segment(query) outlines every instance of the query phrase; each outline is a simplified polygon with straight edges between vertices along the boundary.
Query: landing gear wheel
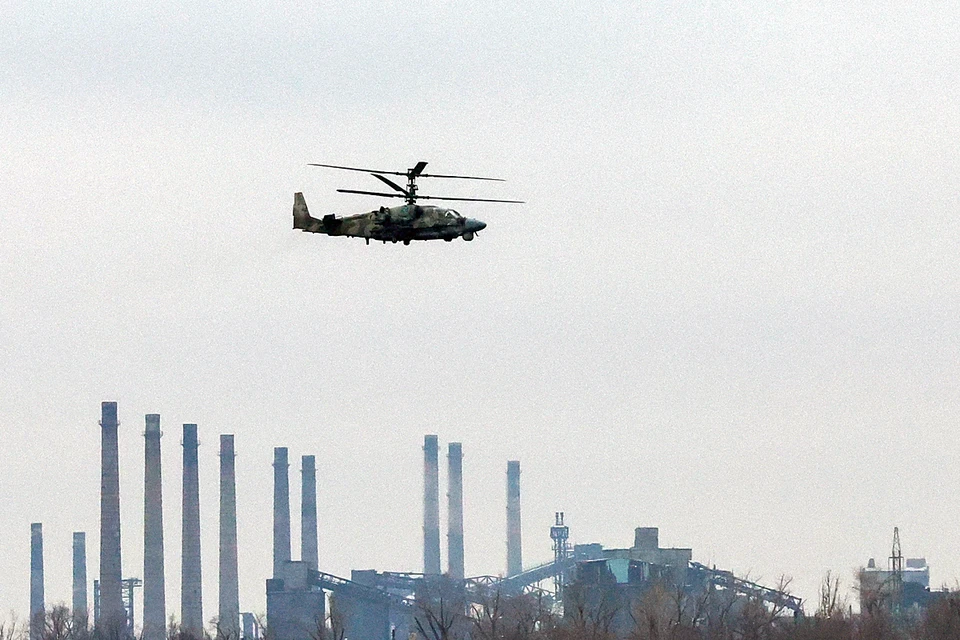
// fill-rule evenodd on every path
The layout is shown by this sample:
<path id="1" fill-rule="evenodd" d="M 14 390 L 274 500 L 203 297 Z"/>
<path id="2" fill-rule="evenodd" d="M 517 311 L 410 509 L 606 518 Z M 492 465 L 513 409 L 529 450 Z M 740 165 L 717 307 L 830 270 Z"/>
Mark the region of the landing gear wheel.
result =
<path id="1" fill-rule="evenodd" d="M 409 239 L 406 239 L 402 241 L 404 245 L 408 245 L 410 244 L 410 240 Z"/>

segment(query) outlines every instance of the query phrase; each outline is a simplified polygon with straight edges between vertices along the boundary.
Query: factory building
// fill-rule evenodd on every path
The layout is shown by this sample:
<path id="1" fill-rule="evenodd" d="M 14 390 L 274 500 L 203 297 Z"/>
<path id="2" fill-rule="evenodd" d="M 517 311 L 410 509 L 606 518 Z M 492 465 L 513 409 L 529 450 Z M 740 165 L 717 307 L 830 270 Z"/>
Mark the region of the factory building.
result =
<path id="1" fill-rule="evenodd" d="M 887 568 L 879 568 L 874 558 L 869 558 L 867 565 L 858 572 L 858 589 L 861 611 L 869 611 L 879 607 L 898 615 L 905 615 L 925 609 L 935 600 L 943 596 L 945 591 L 930 591 L 930 569 L 925 558 L 903 558 L 900 545 L 899 530 L 895 527 L 893 545 Z"/>
<path id="2" fill-rule="evenodd" d="M 417 574 L 353 570 L 349 579 L 331 575 L 317 570 L 317 529 L 315 460 L 314 456 L 303 456 L 301 561 L 290 560 L 290 523 L 287 448 L 275 448 L 274 466 L 274 576 L 266 582 L 268 623 L 275 640 L 295 640 L 316 635 L 323 624 L 341 625 L 346 637 L 376 640 L 404 637 L 412 630 L 417 597 L 423 598 L 449 582 L 462 591 L 463 577 L 463 522 L 462 447 L 460 443 L 450 443 L 448 450 L 448 576 L 441 576 L 439 469 L 439 444 L 437 435 L 425 435 L 424 443 L 423 573 Z M 327 619 L 326 593 L 330 595 L 332 621 Z"/>
<path id="3" fill-rule="evenodd" d="M 348 580 L 319 570 L 316 457 L 302 456 L 300 560 L 292 559 L 288 449 L 279 446 L 274 451 L 273 572 L 266 581 L 267 619 L 273 640 L 297 640 L 324 634 L 328 625 L 340 626 L 348 640 L 386 640 L 409 635 L 425 608 L 442 601 L 460 611 L 488 601 L 496 594 L 508 596 L 531 594 L 547 608 L 583 609 L 611 602 L 622 603 L 625 612 L 655 584 L 673 589 L 718 591 L 777 604 L 798 613 L 801 607 L 798 599 L 693 562 L 691 548 L 661 547 L 656 527 L 637 527 L 631 548 L 605 548 L 598 543 L 568 546 L 569 528 L 558 511 L 555 525 L 547 528 L 554 545 L 554 558 L 539 565 L 524 567 L 521 554 L 520 460 L 509 460 L 506 469 L 505 515 L 506 571 L 502 576 L 465 576 L 463 468 L 463 451 L 460 442 L 448 443 L 446 573 L 442 573 L 440 523 L 439 436 L 425 435 L 423 445 L 423 573 L 382 572 L 371 569 L 353 570 Z M 134 633 L 134 590 L 143 586 L 143 640 L 159 639 L 166 611 L 163 566 L 164 551 L 160 462 L 160 415 L 147 414 L 144 436 L 144 581 L 120 575 L 119 464 L 117 403 L 104 401 L 101 408 L 101 505 L 100 572 L 93 589 L 95 624 L 108 632 L 116 632 L 115 623 Z M 239 613 L 237 509 L 234 436 L 220 435 L 219 586 L 218 636 L 258 637 L 252 615 Z M 182 631 L 203 638 L 199 486 L 198 425 L 183 424 L 181 591 Z M 85 619 L 87 603 L 85 534 L 74 532 L 73 607 L 76 620 Z M 43 549 L 40 523 L 31 530 L 31 615 L 43 610 Z M 929 593 L 929 570 L 922 559 L 908 559 L 899 574 L 907 592 L 914 586 Z M 872 563 L 863 571 L 865 584 L 886 584 L 890 578 Z M 552 580 L 553 590 L 540 586 Z"/>
<path id="4" fill-rule="evenodd" d="M 861 572 L 859 576 L 861 589 L 868 591 L 877 591 L 894 582 L 896 578 L 896 572 L 891 569 L 882 569 L 878 567 L 874 558 L 869 558 L 867 565 Z M 922 589 L 929 589 L 930 583 L 930 569 L 925 558 L 908 558 L 904 558 L 904 565 L 901 572 L 901 578 L 904 585 L 915 585 Z"/>
<path id="5" fill-rule="evenodd" d="M 568 618 L 587 615 L 597 619 L 609 619 L 612 628 L 624 633 L 630 629 L 635 606 L 652 586 L 659 585 L 674 593 L 688 584 L 688 573 L 692 557 L 692 548 L 660 548 L 659 543 L 659 529 L 654 527 L 637 527 L 635 531 L 633 547 L 605 549 L 599 544 L 574 545 L 575 568 L 570 572 L 570 580 L 563 590 L 563 610 Z"/>
<path id="6" fill-rule="evenodd" d="M 288 451 L 286 447 L 276 447 L 274 451 L 274 485 L 273 576 L 266 581 L 267 617 L 273 640 L 298 640 L 316 636 L 326 622 L 325 595 L 317 583 L 317 526 L 315 457 L 303 456 L 301 519 L 302 517 L 301 556 L 306 559 L 298 561 L 291 560 L 290 506 L 288 468 Z"/>
<path id="7" fill-rule="evenodd" d="M 659 529 L 655 527 L 637 527 L 635 531 L 633 547 L 623 549 L 603 549 L 599 551 L 601 557 L 587 562 L 603 562 L 619 583 L 627 583 L 632 573 L 648 581 L 652 576 L 667 582 L 673 586 L 684 585 L 687 579 L 687 570 L 692 560 L 692 548 L 660 548 L 659 543 Z M 577 545 L 574 550 L 575 556 L 582 555 L 587 558 L 597 553 L 597 545 Z"/>
<path id="8" fill-rule="evenodd" d="M 568 620 L 582 618 L 607 621 L 610 630 L 619 634 L 628 634 L 636 627 L 635 613 L 654 588 L 674 599 L 679 592 L 689 595 L 702 604 L 705 614 L 709 615 L 710 607 L 729 610 L 742 606 L 748 601 L 762 602 L 773 610 L 783 611 L 798 616 L 802 615 L 802 603 L 800 599 L 777 589 L 773 589 L 736 577 L 732 572 L 719 570 L 692 561 L 692 548 L 663 548 L 659 546 L 659 529 L 654 527 L 637 527 L 635 531 L 633 547 L 625 549 L 605 549 L 599 544 L 575 545 L 572 560 L 574 567 L 569 571 L 570 579 L 562 591 L 564 617 Z"/>
<path id="9" fill-rule="evenodd" d="M 866 611 L 878 605 L 895 610 L 912 609 L 925 609 L 937 592 L 931 592 L 929 586 L 929 567 L 924 558 L 905 558 L 904 565 L 899 573 L 891 568 L 883 569 L 877 567 L 875 559 L 870 558 L 866 567 L 858 573 L 858 589 L 861 611 Z"/>

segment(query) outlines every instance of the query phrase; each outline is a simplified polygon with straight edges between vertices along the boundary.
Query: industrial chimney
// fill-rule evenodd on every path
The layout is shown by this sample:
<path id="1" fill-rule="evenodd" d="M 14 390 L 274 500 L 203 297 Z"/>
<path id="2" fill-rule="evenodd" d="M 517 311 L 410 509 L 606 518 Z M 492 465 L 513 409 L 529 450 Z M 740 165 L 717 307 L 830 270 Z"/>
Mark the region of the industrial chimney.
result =
<path id="1" fill-rule="evenodd" d="M 101 421 L 101 516 L 100 547 L 100 623 L 108 629 L 118 630 L 126 627 L 126 616 L 121 593 L 121 552 L 119 474 L 117 402 L 103 402 Z"/>
<path id="2" fill-rule="evenodd" d="M 301 560 L 306 563 L 309 569 L 318 570 L 317 496 L 315 455 L 304 455 L 302 459 L 301 521 Z"/>
<path id="3" fill-rule="evenodd" d="M 43 545 L 42 523 L 31 523 L 30 601 L 29 640 L 40 640 L 43 634 L 45 621 L 44 588 Z"/>
<path id="4" fill-rule="evenodd" d="M 288 452 L 286 447 L 274 447 L 274 511 L 273 534 L 273 578 L 281 578 L 284 574 L 284 567 L 291 559 L 289 488 L 288 469 Z"/>
<path id="5" fill-rule="evenodd" d="M 86 629 L 88 621 L 88 608 L 86 565 L 85 532 L 73 532 L 73 577 L 72 600 L 72 611 L 75 629 Z"/>
<path id="6" fill-rule="evenodd" d="M 198 437 L 196 424 L 183 424 L 182 537 L 181 608 L 181 622 L 183 630 L 197 638 L 203 638 L 201 575 L 200 517 L 198 467 Z"/>
<path id="7" fill-rule="evenodd" d="M 521 516 L 520 493 L 520 461 L 508 461 L 507 466 L 507 576 L 513 576 L 522 572 L 521 542 Z"/>
<path id="8" fill-rule="evenodd" d="M 145 420 L 144 513 L 144 562 L 143 585 L 143 640 L 164 640 L 166 636 L 166 619 L 163 534 L 160 428 L 160 416 L 156 414 L 146 414 Z"/>
<path id="9" fill-rule="evenodd" d="M 450 578 L 454 580 L 464 580 L 464 570 L 463 506 L 462 453 L 462 444 L 457 442 L 448 444 L 448 573 Z"/>
<path id="10" fill-rule="evenodd" d="M 424 549 L 424 575 L 439 575 L 441 571 L 440 542 L 439 515 L 439 482 L 438 439 L 437 435 L 425 435 L 424 440 Z"/>
<path id="11" fill-rule="evenodd" d="M 234 435 L 220 435 L 220 521 L 219 578 L 219 623 L 218 636 L 230 640 L 236 640 L 240 637 L 237 532 L 235 463 Z"/>

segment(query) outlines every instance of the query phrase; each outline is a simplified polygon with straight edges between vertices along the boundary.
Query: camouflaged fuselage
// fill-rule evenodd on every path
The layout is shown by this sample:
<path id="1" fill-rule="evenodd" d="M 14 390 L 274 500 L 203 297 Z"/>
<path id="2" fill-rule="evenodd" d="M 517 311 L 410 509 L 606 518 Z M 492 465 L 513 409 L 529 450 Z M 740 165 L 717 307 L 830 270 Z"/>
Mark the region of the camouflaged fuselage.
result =
<path id="1" fill-rule="evenodd" d="M 486 226 L 483 222 L 463 217 L 454 210 L 442 207 L 405 204 L 400 206 L 382 208 L 366 213 L 342 217 L 329 214 L 319 219 L 310 217 L 302 194 L 296 193 L 294 207 L 294 228 L 309 232 L 338 236 L 358 237 L 386 242 L 408 242 L 412 240 L 453 239 L 459 237 L 472 241 L 475 233 Z"/>

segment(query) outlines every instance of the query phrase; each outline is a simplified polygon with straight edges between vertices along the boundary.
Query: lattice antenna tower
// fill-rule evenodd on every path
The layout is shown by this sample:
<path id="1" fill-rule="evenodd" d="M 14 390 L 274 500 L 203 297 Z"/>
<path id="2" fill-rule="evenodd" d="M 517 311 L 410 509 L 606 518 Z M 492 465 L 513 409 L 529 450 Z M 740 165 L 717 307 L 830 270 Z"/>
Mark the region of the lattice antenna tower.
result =
<path id="1" fill-rule="evenodd" d="M 564 524 L 564 512 L 555 512 L 555 523 L 550 530 L 550 536 L 553 541 L 554 559 L 555 566 L 554 581 L 555 600 L 561 602 L 564 578 L 562 569 L 563 563 L 569 555 L 569 548 L 568 544 L 569 532 L 569 527 Z"/>
<path id="2" fill-rule="evenodd" d="M 902 553 L 898 527 L 894 527 L 894 532 L 891 556 L 890 557 L 890 566 L 892 574 L 892 603 L 894 612 L 899 612 L 902 601 L 903 579 L 903 557 Z"/>

